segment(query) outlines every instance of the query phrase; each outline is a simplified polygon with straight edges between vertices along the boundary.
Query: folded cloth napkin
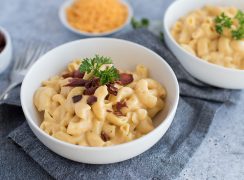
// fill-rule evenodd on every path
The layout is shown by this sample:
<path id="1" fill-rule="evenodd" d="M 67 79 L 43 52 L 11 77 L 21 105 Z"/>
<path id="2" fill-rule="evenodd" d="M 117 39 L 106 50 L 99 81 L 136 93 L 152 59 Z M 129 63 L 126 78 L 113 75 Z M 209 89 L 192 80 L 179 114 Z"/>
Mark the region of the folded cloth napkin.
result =
<path id="1" fill-rule="evenodd" d="M 170 65 L 173 69 L 179 81 L 180 87 L 181 95 L 176 115 L 170 128 L 159 142 L 149 150 L 136 157 L 126 161 L 118 163 L 106 165 L 92 165 L 74 162 L 64 158 L 52 152 L 39 141 L 34 135 L 26 123 L 23 124 L 8 135 L 14 141 L 45 170 L 53 177 L 59 179 L 174 179 L 180 172 L 201 143 L 216 112 L 222 104 L 228 101 L 234 102 L 237 95 L 239 91 L 226 90 L 212 87 L 201 82 L 191 77 L 183 68 L 174 56 L 158 38 L 146 30 L 142 29 L 129 32 L 116 37 L 126 39 L 143 45 L 154 51 L 164 58 Z"/>

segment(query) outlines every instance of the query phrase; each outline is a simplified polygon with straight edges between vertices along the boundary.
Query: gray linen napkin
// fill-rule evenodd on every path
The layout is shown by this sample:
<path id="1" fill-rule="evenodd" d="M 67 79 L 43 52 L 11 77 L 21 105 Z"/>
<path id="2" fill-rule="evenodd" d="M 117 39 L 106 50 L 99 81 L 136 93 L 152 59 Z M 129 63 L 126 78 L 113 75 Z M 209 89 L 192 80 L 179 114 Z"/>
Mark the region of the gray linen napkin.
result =
<path id="1" fill-rule="evenodd" d="M 201 143 L 205 136 L 217 110 L 227 101 L 235 102 L 235 97 L 239 94 L 238 91 L 225 90 L 209 86 L 191 77 L 183 68 L 172 54 L 159 39 L 148 31 L 143 30 L 132 31 L 117 37 L 118 38 L 127 39 L 143 45 L 153 50 L 165 59 L 173 69 L 176 74 L 180 84 L 181 96 L 175 118 L 171 126 L 162 139 L 154 146 L 149 150 L 139 156 L 123 162 L 107 165 L 91 165 L 74 162 L 57 155 L 44 146 L 34 135 L 26 123 L 24 123 L 19 127 L 10 133 L 9 136 L 15 142 L 46 171 L 53 177 L 59 179 L 174 179 L 180 172 Z"/>

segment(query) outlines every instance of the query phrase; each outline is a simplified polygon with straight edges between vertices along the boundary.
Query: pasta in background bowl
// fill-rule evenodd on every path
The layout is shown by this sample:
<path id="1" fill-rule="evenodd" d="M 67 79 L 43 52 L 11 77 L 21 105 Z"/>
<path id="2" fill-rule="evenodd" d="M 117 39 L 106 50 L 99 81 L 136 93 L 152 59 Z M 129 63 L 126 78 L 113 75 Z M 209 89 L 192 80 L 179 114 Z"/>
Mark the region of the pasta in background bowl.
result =
<path id="1" fill-rule="evenodd" d="M 237 0 L 227 0 L 223 1 L 215 0 L 201 0 L 197 1 L 191 0 L 178 0 L 171 4 L 171 5 L 167 10 L 164 17 L 164 34 L 166 43 L 170 49 L 172 51 L 183 66 L 192 76 L 208 84 L 218 87 L 232 89 L 244 89 L 244 70 L 242 70 L 243 48 L 243 39 L 237 41 L 233 39 L 231 44 L 225 31 L 222 36 L 215 32 L 215 28 L 213 27 L 202 24 L 198 24 L 200 30 L 203 29 L 204 35 L 199 31 L 192 32 L 191 36 L 186 33 L 180 37 L 175 35 L 176 26 L 180 25 L 183 30 L 182 32 L 190 28 L 185 24 L 181 24 L 184 19 L 187 22 L 194 23 L 192 18 L 188 15 L 194 12 L 203 13 L 201 17 L 202 19 L 204 16 L 204 12 L 198 10 L 207 6 L 210 7 L 216 7 L 216 9 L 213 8 L 213 13 L 219 14 L 221 10 L 219 7 L 234 7 L 243 11 L 244 7 L 244 2 Z M 213 16 L 208 19 L 209 23 L 213 23 Z M 201 36 L 200 41 L 194 39 L 195 36 Z M 219 37 L 219 42 L 213 41 Z M 194 37 L 188 41 L 188 37 Z M 215 37 L 208 36 L 208 33 Z M 235 44 L 239 44 L 237 49 Z"/>
<path id="2" fill-rule="evenodd" d="M 179 96 L 179 89 L 177 80 L 172 70 L 166 62 L 159 56 L 150 50 L 137 44 L 122 40 L 107 38 L 93 38 L 91 39 L 85 39 L 71 42 L 58 47 L 52 50 L 40 58 L 31 68 L 27 74 L 22 84 L 21 91 L 21 104 L 28 123 L 30 127 L 39 140 L 50 149 L 56 153 L 62 156 L 75 161 L 94 164 L 104 164 L 118 162 L 137 156 L 151 147 L 162 137 L 169 127 L 174 117 L 178 102 Z M 164 101 L 165 103 L 163 110 L 158 113 L 152 121 L 155 129 L 149 129 L 149 133 L 137 139 L 122 144 L 114 143 L 116 145 L 110 146 L 102 145 L 103 147 L 86 147 L 85 144 L 76 145 L 65 142 L 51 136 L 42 130 L 40 126 L 43 119 L 43 116 L 38 113 L 33 102 L 33 98 L 36 90 L 40 87 L 42 82 L 54 88 L 56 87 L 49 81 L 44 81 L 56 75 L 65 70 L 70 60 L 80 58 L 93 57 L 95 53 L 107 57 L 111 57 L 114 63 L 114 66 L 126 71 L 125 74 L 132 72 L 136 65 L 141 64 L 145 65 L 139 67 L 142 76 L 145 69 L 144 66 L 148 68 L 150 72 L 150 78 L 154 79 L 164 86 L 167 95 Z M 86 97 L 83 99 L 72 95 L 72 99 L 79 104 L 79 101 L 87 101 Z M 73 63 L 72 65 L 68 66 L 68 69 L 74 67 Z M 133 82 L 127 85 L 129 86 L 133 86 Z M 97 94 L 97 101 L 101 96 Z M 107 136 L 102 139 L 108 141 Z M 124 113 L 125 108 L 120 111 Z M 102 86 L 102 90 L 107 89 Z M 152 93 L 157 93 L 157 91 L 152 91 Z M 42 109 L 41 106 L 37 108 Z M 115 109 L 110 109 L 111 111 Z"/>
<path id="3" fill-rule="evenodd" d="M 208 62 L 229 68 L 238 69 L 244 70 L 244 38 L 238 37 L 232 37 L 237 33 L 233 30 L 241 26 L 239 20 L 238 22 L 237 16 L 243 16 L 244 21 L 244 17 L 243 12 L 234 7 L 225 7 L 209 6 L 205 6 L 204 8 L 195 10 L 191 12 L 187 15 L 178 20 L 171 29 L 171 33 L 176 41 L 186 50 L 194 55 L 199 57 Z"/>

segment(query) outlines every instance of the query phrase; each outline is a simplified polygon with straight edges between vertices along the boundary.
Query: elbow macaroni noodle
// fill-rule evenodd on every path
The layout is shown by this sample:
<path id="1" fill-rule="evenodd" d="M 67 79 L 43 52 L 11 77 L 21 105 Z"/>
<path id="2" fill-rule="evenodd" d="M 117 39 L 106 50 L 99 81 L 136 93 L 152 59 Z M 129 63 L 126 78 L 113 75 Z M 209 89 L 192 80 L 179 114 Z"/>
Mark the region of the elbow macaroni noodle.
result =
<path id="1" fill-rule="evenodd" d="M 219 35 L 215 30 L 215 24 L 214 20 L 216 16 L 218 16 L 223 12 L 230 17 L 234 17 L 238 11 L 238 9 L 234 7 L 219 7 L 207 6 L 203 8 L 192 12 L 186 16 L 179 19 L 174 25 L 171 30 L 171 33 L 175 40 L 180 44 L 182 48 L 186 50 L 192 54 L 208 62 L 216 64 L 222 66 L 230 68 L 240 69 L 244 69 L 244 39 L 236 40 L 232 38 L 230 30 L 224 29 L 223 35 Z M 237 25 L 235 21 L 233 26 Z"/>
<path id="2" fill-rule="evenodd" d="M 41 123 L 40 128 L 50 135 L 60 140 L 68 142 L 73 144 L 85 146 L 107 146 L 124 143 L 140 137 L 148 133 L 154 129 L 152 119 L 157 113 L 163 109 L 165 104 L 166 92 L 160 83 L 148 77 L 149 73 L 147 68 L 142 65 L 137 65 L 135 73 L 128 72 L 133 75 L 134 81 L 126 86 L 121 85 L 116 83 L 115 85 L 118 89 L 118 92 L 116 96 L 108 93 L 106 85 L 99 86 L 93 95 L 97 97 L 97 101 L 91 105 L 87 104 L 88 95 L 83 95 L 81 100 L 75 103 L 72 101 L 72 97 L 82 94 L 84 87 L 71 87 L 65 86 L 69 79 L 62 76 L 55 76 L 46 81 L 43 82 L 41 87 L 38 88 L 34 96 L 34 103 L 38 111 L 42 114 L 43 120 Z M 126 102 L 126 106 L 122 107 L 121 111 L 123 115 L 116 115 L 113 110 L 115 104 L 122 101 Z M 78 69 L 80 61 L 74 61 L 68 65 L 68 66 L 64 73 L 72 72 Z M 84 79 L 88 78 L 88 75 L 84 75 Z M 104 133 L 106 136 L 107 140 L 104 140 Z M 108 94 L 110 95 L 106 98 Z"/>

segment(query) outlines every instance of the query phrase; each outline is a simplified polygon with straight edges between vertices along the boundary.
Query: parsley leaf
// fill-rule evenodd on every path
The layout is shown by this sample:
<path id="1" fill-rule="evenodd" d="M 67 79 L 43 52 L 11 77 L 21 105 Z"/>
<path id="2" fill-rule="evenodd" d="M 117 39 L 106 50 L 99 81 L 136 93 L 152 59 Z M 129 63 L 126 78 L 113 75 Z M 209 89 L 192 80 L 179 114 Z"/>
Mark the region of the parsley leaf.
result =
<path id="1" fill-rule="evenodd" d="M 93 59 L 93 64 L 96 65 L 97 68 L 99 68 L 104 64 L 112 64 L 112 62 L 111 58 L 97 55 L 95 55 L 95 57 Z"/>
<path id="2" fill-rule="evenodd" d="M 221 15 L 216 17 L 215 20 L 216 26 L 215 24 L 216 33 L 217 31 L 220 35 L 221 34 L 223 33 L 223 29 L 226 28 L 231 28 L 232 24 L 233 24 L 232 19 L 224 14 L 224 13 L 225 12 L 221 13 Z"/>
<path id="3" fill-rule="evenodd" d="M 107 68 L 106 69 L 102 71 L 98 71 L 97 75 L 100 79 L 100 83 L 103 85 L 108 83 L 113 82 L 119 79 L 119 75 L 118 71 L 115 67 L 111 66 L 113 67 Z"/>
<path id="4" fill-rule="evenodd" d="M 244 25 L 244 12 L 243 12 L 240 10 L 239 10 L 235 17 L 235 19 L 237 19 L 238 20 L 240 25 Z"/>
<path id="5" fill-rule="evenodd" d="M 79 69 L 81 73 L 84 72 L 90 73 L 93 69 L 93 64 L 92 59 L 85 58 L 82 62 L 82 63 L 79 68 Z"/>
<path id="6" fill-rule="evenodd" d="M 82 62 L 79 68 L 80 72 L 92 73 L 92 75 L 97 77 L 100 78 L 100 83 L 103 85 L 114 81 L 118 79 L 119 78 L 119 74 L 117 69 L 112 66 L 113 67 L 108 67 L 104 70 L 100 70 L 101 66 L 105 64 L 112 64 L 112 62 L 111 58 L 97 55 L 94 56 L 96 57 L 90 58 L 85 58 Z"/>
<path id="7" fill-rule="evenodd" d="M 223 33 L 223 29 L 225 28 L 229 28 L 231 30 L 232 36 L 234 39 L 239 40 L 244 38 L 244 12 L 240 10 L 239 10 L 233 19 L 232 19 L 224 14 L 224 11 L 219 17 L 218 15 L 215 19 L 215 28 L 217 33 L 221 34 Z M 238 20 L 238 24 L 240 24 L 236 27 L 234 27 L 232 26 L 233 22 L 234 19 Z"/>
<path id="8" fill-rule="evenodd" d="M 232 30 L 232 37 L 237 40 L 243 39 L 244 37 L 244 25 L 240 26 L 235 30 Z"/>
<path id="9" fill-rule="evenodd" d="M 232 30 L 232 37 L 237 40 L 243 39 L 244 37 L 244 12 L 243 12 L 240 10 L 239 10 L 235 17 L 235 19 L 237 19 L 239 23 L 239 26 L 236 28 L 238 29 Z"/>
<path id="10" fill-rule="evenodd" d="M 96 54 L 94 58 L 86 58 L 83 60 L 81 65 L 80 66 L 80 72 L 85 72 L 90 73 L 92 71 L 97 70 L 104 64 L 112 64 L 112 62 L 111 58 L 107 57 L 100 56 Z"/>
<path id="11" fill-rule="evenodd" d="M 143 18 L 139 21 L 137 20 L 133 17 L 132 16 L 131 23 L 132 27 L 135 29 L 143 28 L 147 28 L 148 27 L 150 23 L 148 19 L 147 18 Z"/>

